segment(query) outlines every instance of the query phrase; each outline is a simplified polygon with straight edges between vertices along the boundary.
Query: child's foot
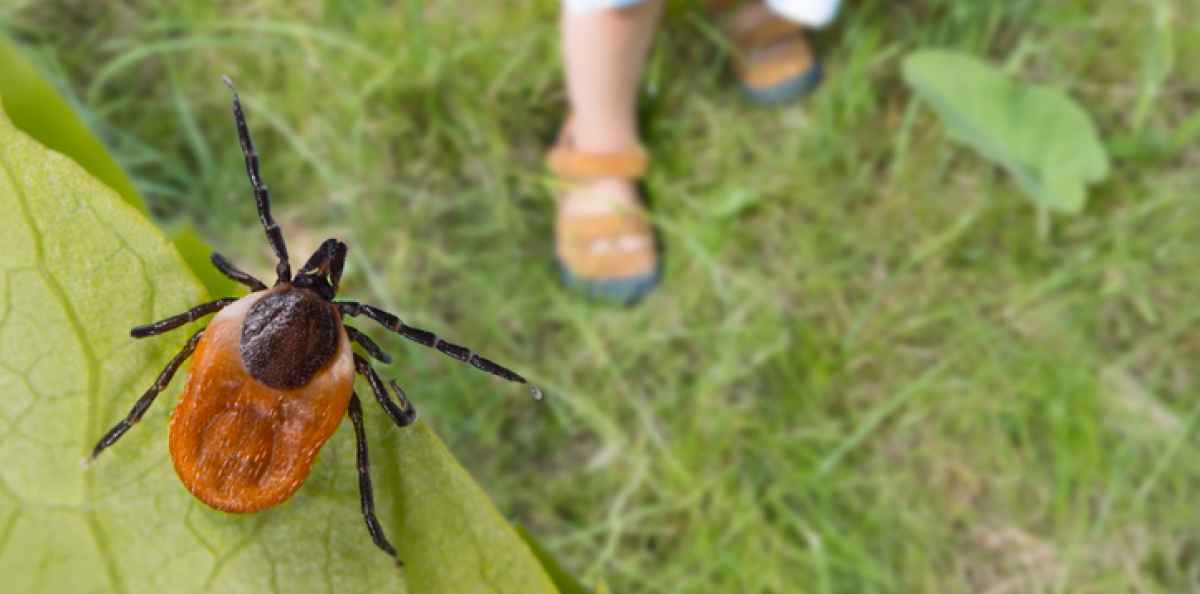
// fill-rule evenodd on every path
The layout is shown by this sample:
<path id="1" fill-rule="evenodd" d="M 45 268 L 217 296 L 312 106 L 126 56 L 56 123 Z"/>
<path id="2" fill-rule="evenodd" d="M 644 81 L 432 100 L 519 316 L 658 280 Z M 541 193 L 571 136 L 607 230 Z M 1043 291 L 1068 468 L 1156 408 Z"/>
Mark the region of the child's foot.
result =
<path id="1" fill-rule="evenodd" d="M 729 11 L 721 21 L 721 26 L 731 41 L 737 53 L 735 57 L 737 74 L 743 92 L 753 101 L 764 104 L 779 104 L 808 94 L 821 79 L 822 69 L 811 50 L 802 26 L 777 15 L 761 1 L 751 1 Z"/>
<path id="2" fill-rule="evenodd" d="M 547 157 L 548 166 L 562 184 L 557 192 L 556 255 L 564 283 L 592 297 L 629 305 L 643 297 L 657 284 L 659 277 L 659 261 L 652 228 L 646 219 L 636 181 L 644 175 L 648 162 L 647 156 L 639 146 L 620 153 L 600 154 L 581 153 L 574 146 L 567 128 Z"/>

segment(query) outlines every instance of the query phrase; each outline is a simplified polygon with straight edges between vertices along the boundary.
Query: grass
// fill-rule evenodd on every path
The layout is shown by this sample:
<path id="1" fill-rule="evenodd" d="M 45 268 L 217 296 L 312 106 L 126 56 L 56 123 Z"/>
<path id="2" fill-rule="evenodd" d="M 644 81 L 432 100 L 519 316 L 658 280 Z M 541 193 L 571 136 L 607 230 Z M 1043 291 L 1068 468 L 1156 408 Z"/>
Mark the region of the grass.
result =
<path id="1" fill-rule="evenodd" d="M 1200 386 L 1194 363 L 1200 359 L 1200 109 L 1200 12 L 1185 0 L 1160 0 L 1138 4 L 863 0 L 846 6 L 835 28 L 817 35 L 831 75 L 811 101 L 779 110 L 758 110 L 739 101 L 702 11 L 680 3 L 670 9 L 648 72 L 643 101 L 646 141 L 656 161 L 648 185 L 667 247 L 665 286 L 640 307 L 626 310 L 589 305 L 560 290 L 550 265 L 552 216 L 539 159 L 564 112 L 553 2 L 463 6 L 452 2 L 140 2 L 110 8 L 86 3 L 21 2 L 0 11 L 0 25 L 28 43 L 111 146 L 164 222 L 193 221 L 214 246 L 257 271 L 269 270 L 268 252 L 254 220 L 219 74 L 238 80 L 292 251 L 307 254 L 324 235 L 339 234 L 353 246 L 346 293 L 379 303 L 526 372 L 550 392 L 546 405 L 390 336 L 375 336 L 402 360 L 391 367 L 435 427 L 510 516 L 528 526 L 577 573 L 624 593 L 1182 592 L 1200 590 Z M 1114 169 L 1080 216 L 1054 218 L 1049 238 L 1039 239 L 1036 213 L 1009 177 L 946 139 L 931 112 L 914 101 L 898 77 L 898 61 L 910 50 L 933 45 L 981 54 L 1024 79 L 1063 87 L 1094 115 L 1113 157 Z M 375 441 L 390 440 L 376 417 Z"/>

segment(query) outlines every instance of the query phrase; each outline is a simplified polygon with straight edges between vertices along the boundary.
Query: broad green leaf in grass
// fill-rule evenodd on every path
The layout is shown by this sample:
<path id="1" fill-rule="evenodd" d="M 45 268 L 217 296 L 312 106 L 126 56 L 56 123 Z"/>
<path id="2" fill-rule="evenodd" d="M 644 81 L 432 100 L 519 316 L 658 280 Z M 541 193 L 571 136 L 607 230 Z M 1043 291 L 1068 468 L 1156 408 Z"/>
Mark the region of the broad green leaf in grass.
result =
<path id="1" fill-rule="evenodd" d="M 553 555 L 538 543 L 534 537 L 518 524 L 515 528 L 521 537 L 537 557 L 557 588 L 560 594 L 589 594 L 580 581 L 563 569 L 561 565 Z"/>
<path id="2" fill-rule="evenodd" d="M 121 198 L 144 214 L 148 214 L 145 204 L 130 179 L 68 104 L 9 40 L 0 35 L 0 97 L 5 97 L 5 109 L 14 126 L 47 147 L 69 157 L 100 181 L 114 190 Z M 213 270 L 209 263 L 210 250 L 189 225 L 183 225 L 173 235 L 172 241 L 183 258 L 213 295 L 224 295 L 233 290 L 234 284 Z"/>
<path id="3" fill-rule="evenodd" d="M 410 591 L 415 593 L 490 592 L 532 594 L 559 593 L 541 563 L 512 526 L 502 519 L 485 494 L 451 455 L 425 423 L 419 421 L 397 434 L 398 446 L 392 454 L 398 478 L 399 509 L 403 511 L 395 544 L 405 564 Z"/>
<path id="4" fill-rule="evenodd" d="M 578 579 L 566 571 L 554 556 L 550 552 L 540 545 L 534 537 L 520 525 L 515 525 L 517 532 L 537 557 L 558 590 L 559 594 L 610 594 L 606 582 L 599 580 L 593 591 L 589 592 Z"/>
<path id="5" fill-rule="evenodd" d="M 130 179 L 105 149 L 101 142 L 91 133 L 71 108 L 11 41 L 0 35 L 0 73 L 0 97 L 4 97 L 4 109 L 15 127 L 29 135 L 48 148 L 70 157 L 90 174 L 118 193 L 120 197 L 143 213 L 149 212 Z"/>
<path id="6" fill-rule="evenodd" d="M 369 422 L 381 520 L 408 566 L 400 571 L 369 542 L 359 511 L 352 430 L 346 422 L 323 450 L 308 481 L 292 499 L 275 508 L 248 516 L 214 511 L 193 498 L 177 480 L 166 453 L 166 424 L 184 376 L 181 372 L 144 418 L 117 444 L 85 469 L 80 463 L 97 438 L 127 410 L 196 325 L 140 342 L 127 336 L 130 326 L 179 312 L 204 299 L 206 291 L 187 270 L 173 246 L 134 207 L 71 160 L 33 141 L 0 112 L 0 213 L 0 330 L 0 528 L 0 572 L 4 593 L 87 592 L 364 592 L 556 594 L 553 586 L 533 554 L 424 423 L 402 430 L 388 427 L 377 413 Z"/>
<path id="7" fill-rule="evenodd" d="M 1049 210 L 1071 213 L 1079 212 L 1086 203 L 1086 184 L 1101 181 L 1108 174 L 1108 157 L 1088 113 L 1059 89 L 1018 82 L 981 60 L 962 53 L 944 50 L 921 50 L 908 55 L 903 62 L 903 78 L 920 97 L 931 104 L 942 120 L 950 137 L 971 147 L 1009 171 L 1036 204 Z"/>
<path id="8" fill-rule="evenodd" d="M 237 285 L 218 271 L 211 263 L 212 248 L 205 243 L 190 224 L 185 224 L 174 231 L 171 235 L 171 240 L 181 257 L 198 280 L 207 288 L 210 295 L 214 297 L 228 295 L 237 290 Z"/>

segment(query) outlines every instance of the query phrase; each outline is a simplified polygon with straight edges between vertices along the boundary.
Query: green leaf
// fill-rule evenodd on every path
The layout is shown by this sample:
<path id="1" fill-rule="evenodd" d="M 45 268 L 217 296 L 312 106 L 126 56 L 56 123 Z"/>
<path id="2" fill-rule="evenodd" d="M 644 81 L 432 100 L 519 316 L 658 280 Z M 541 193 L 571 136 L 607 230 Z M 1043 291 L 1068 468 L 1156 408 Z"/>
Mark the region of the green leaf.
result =
<path id="1" fill-rule="evenodd" d="M 189 224 L 182 226 L 172 234 L 171 239 L 176 249 L 193 274 L 208 290 L 210 296 L 215 297 L 228 295 L 239 289 L 236 284 L 218 271 L 211 263 L 210 257 L 213 251 L 211 247 L 206 244 Z"/>
<path id="2" fill-rule="evenodd" d="M 47 147 L 71 158 L 93 176 L 118 193 L 120 197 L 144 214 L 149 212 L 128 176 L 77 116 L 74 111 L 43 78 L 12 42 L 0 35 L 0 71 L 6 74 L 0 78 L 0 97 L 4 97 L 4 109 L 14 125 Z"/>
<path id="3" fill-rule="evenodd" d="M 401 558 L 405 561 L 410 591 L 436 593 L 447 592 L 558 593 L 546 571 L 515 529 L 501 518 L 486 496 L 427 426 L 419 421 L 398 433 L 398 445 L 392 457 L 399 475 L 398 486 L 400 509 L 404 510 L 396 545 Z"/>
<path id="4" fill-rule="evenodd" d="M 154 498 L 176 489 L 165 483 L 162 410 L 154 411 L 113 460 L 115 471 L 87 475 L 80 466 L 90 441 L 132 401 L 137 386 L 149 386 L 155 366 L 163 364 L 163 344 L 135 342 L 128 338 L 129 320 L 153 319 L 181 310 L 204 297 L 204 291 L 187 272 L 175 251 L 137 210 L 66 157 L 41 147 L 0 115 L 0 210 L 0 252 L 5 253 L 0 276 L 0 418 L 5 426 L 0 444 L 0 522 L 0 570 L 6 577 L 7 592 L 117 591 L 120 584 L 132 588 L 138 566 L 168 562 L 172 554 L 186 559 L 186 550 L 197 546 L 184 529 L 169 530 L 162 514 L 182 514 L 187 506 L 182 503 L 159 505 Z"/>
<path id="5" fill-rule="evenodd" d="M 122 199 L 145 215 L 149 214 L 144 201 L 129 178 L 69 105 L 41 75 L 12 42 L 0 36 L 0 83 L 0 97 L 4 98 L 5 110 L 14 126 L 47 147 L 69 157 L 100 181 L 117 192 Z M 226 295 L 234 289 L 234 283 L 213 270 L 208 261 L 211 250 L 196 234 L 190 225 L 183 225 L 174 233 L 173 241 L 186 262 L 209 290 L 210 295 Z"/>
<path id="6" fill-rule="evenodd" d="M 1035 203 L 1050 210 L 1072 213 L 1080 211 L 1086 202 L 1086 184 L 1102 180 L 1108 174 L 1108 157 L 1088 113 L 1059 89 L 1017 82 L 981 60 L 961 53 L 944 50 L 922 50 L 908 55 L 903 62 L 903 77 L 920 97 L 931 104 L 942 120 L 950 137 L 975 149 L 986 158 L 1006 168 Z"/>
<path id="7" fill-rule="evenodd" d="M 589 594 L 580 581 L 566 571 L 552 554 L 538 543 L 534 537 L 525 530 L 523 526 L 517 525 L 516 530 L 521 537 L 537 557 L 558 590 L 560 594 Z"/>
<path id="8" fill-rule="evenodd" d="M 138 425 L 87 469 L 80 465 L 95 440 L 128 409 L 196 325 L 140 342 L 127 336 L 130 326 L 180 312 L 205 298 L 204 289 L 187 270 L 173 246 L 136 209 L 70 159 L 35 142 L 0 114 L 0 219 L 0 376 L 0 569 L 6 593 L 43 592 L 499 592 L 550 594 L 557 592 L 531 552 L 424 423 L 398 431 L 381 414 L 369 415 L 380 519 L 408 565 L 402 571 L 372 545 L 359 513 L 353 434 L 347 421 L 322 451 L 310 478 L 294 497 L 277 507 L 251 515 L 227 514 L 210 509 L 192 497 L 177 480 L 166 451 L 166 421 L 184 378 L 181 372 Z"/>

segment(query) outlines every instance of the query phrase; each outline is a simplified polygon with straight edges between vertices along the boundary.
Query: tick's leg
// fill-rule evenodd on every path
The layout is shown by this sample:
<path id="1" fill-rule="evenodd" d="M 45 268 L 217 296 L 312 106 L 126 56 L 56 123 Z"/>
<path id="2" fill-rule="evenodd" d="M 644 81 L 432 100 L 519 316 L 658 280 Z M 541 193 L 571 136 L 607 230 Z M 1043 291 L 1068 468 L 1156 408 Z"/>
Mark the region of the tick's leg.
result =
<path id="1" fill-rule="evenodd" d="M 370 475 L 368 452 L 368 447 L 363 419 L 363 414 L 360 401 L 356 394 L 352 393 L 348 409 L 349 415 L 355 431 L 357 448 L 357 468 L 359 479 L 360 496 L 362 513 L 372 540 L 376 546 L 395 559 L 397 564 L 403 565 L 397 557 L 396 550 L 387 539 L 375 515 L 372 481 Z"/>
<path id="2" fill-rule="evenodd" d="M 217 252 L 213 252 L 210 259 L 214 266 L 223 274 L 234 281 L 247 286 L 253 291 L 261 291 L 267 288 L 263 282 L 251 275 L 239 269 L 227 259 Z"/>
<path id="3" fill-rule="evenodd" d="M 186 312 L 152 323 L 135 327 L 130 331 L 130 335 L 135 338 L 141 338 L 164 333 L 217 311 L 238 300 L 237 298 L 223 298 L 197 306 Z"/>
<path id="4" fill-rule="evenodd" d="M 110 429 L 99 441 L 94 448 L 90 456 L 93 460 L 104 450 L 121 438 L 126 431 L 139 421 L 157 396 L 169 383 L 175 373 L 181 365 L 194 351 L 203 334 L 204 328 L 194 334 L 176 356 L 167 364 L 151 387 L 139 398 L 126 417 Z"/>
<path id="5" fill-rule="evenodd" d="M 259 217 L 269 241 L 278 260 L 276 268 L 277 276 L 277 283 L 291 281 L 291 274 L 287 249 L 281 230 L 270 213 L 270 198 L 268 187 L 260 180 L 259 161 L 245 119 L 240 100 L 231 80 L 225 75 L 222 79 L 233 93 L 233 110 L 238 137 L 244 157 L 246 169 L 256 202 Z"/>
<path id="6" fill-rule="evenodd" d="M 389 395 L 382 381 L 366 359 L 355 352 L 354 359 L 357 371 L 367 379 L 377 400 L 388 415 L 398 427 L 404 427 L 414 422 L 417 416 L 416 410 L 397 383 L 393 380 L 390 384 L 400 404 L 396 404 Z"/>
<path id="7" fill-rule="evenodd" d="M 468 363 L 478 369 L 516 383 L 527 384 L 534 399 L 541 399 L 542 394 L 541 390 L 516 373 L 490 360 L 472 352 L 469 348 L 444 341 L 432 332 L 409 326 L 392 314 L 370 305 L 347 301 L 334 302 L 343 315 L 355 316 L 364 315 L 410 340 L 435 349 L 461 362 Z"/>
<path id="8" fill-rule="evenodd" d="M 344 326 L 348 336 L 351 341 L 359 344 L 374 358 L 386 364 L 391 362 L 391 357 L 380 348 L 370 337 L 353 327 L 348 326 Z"/>

